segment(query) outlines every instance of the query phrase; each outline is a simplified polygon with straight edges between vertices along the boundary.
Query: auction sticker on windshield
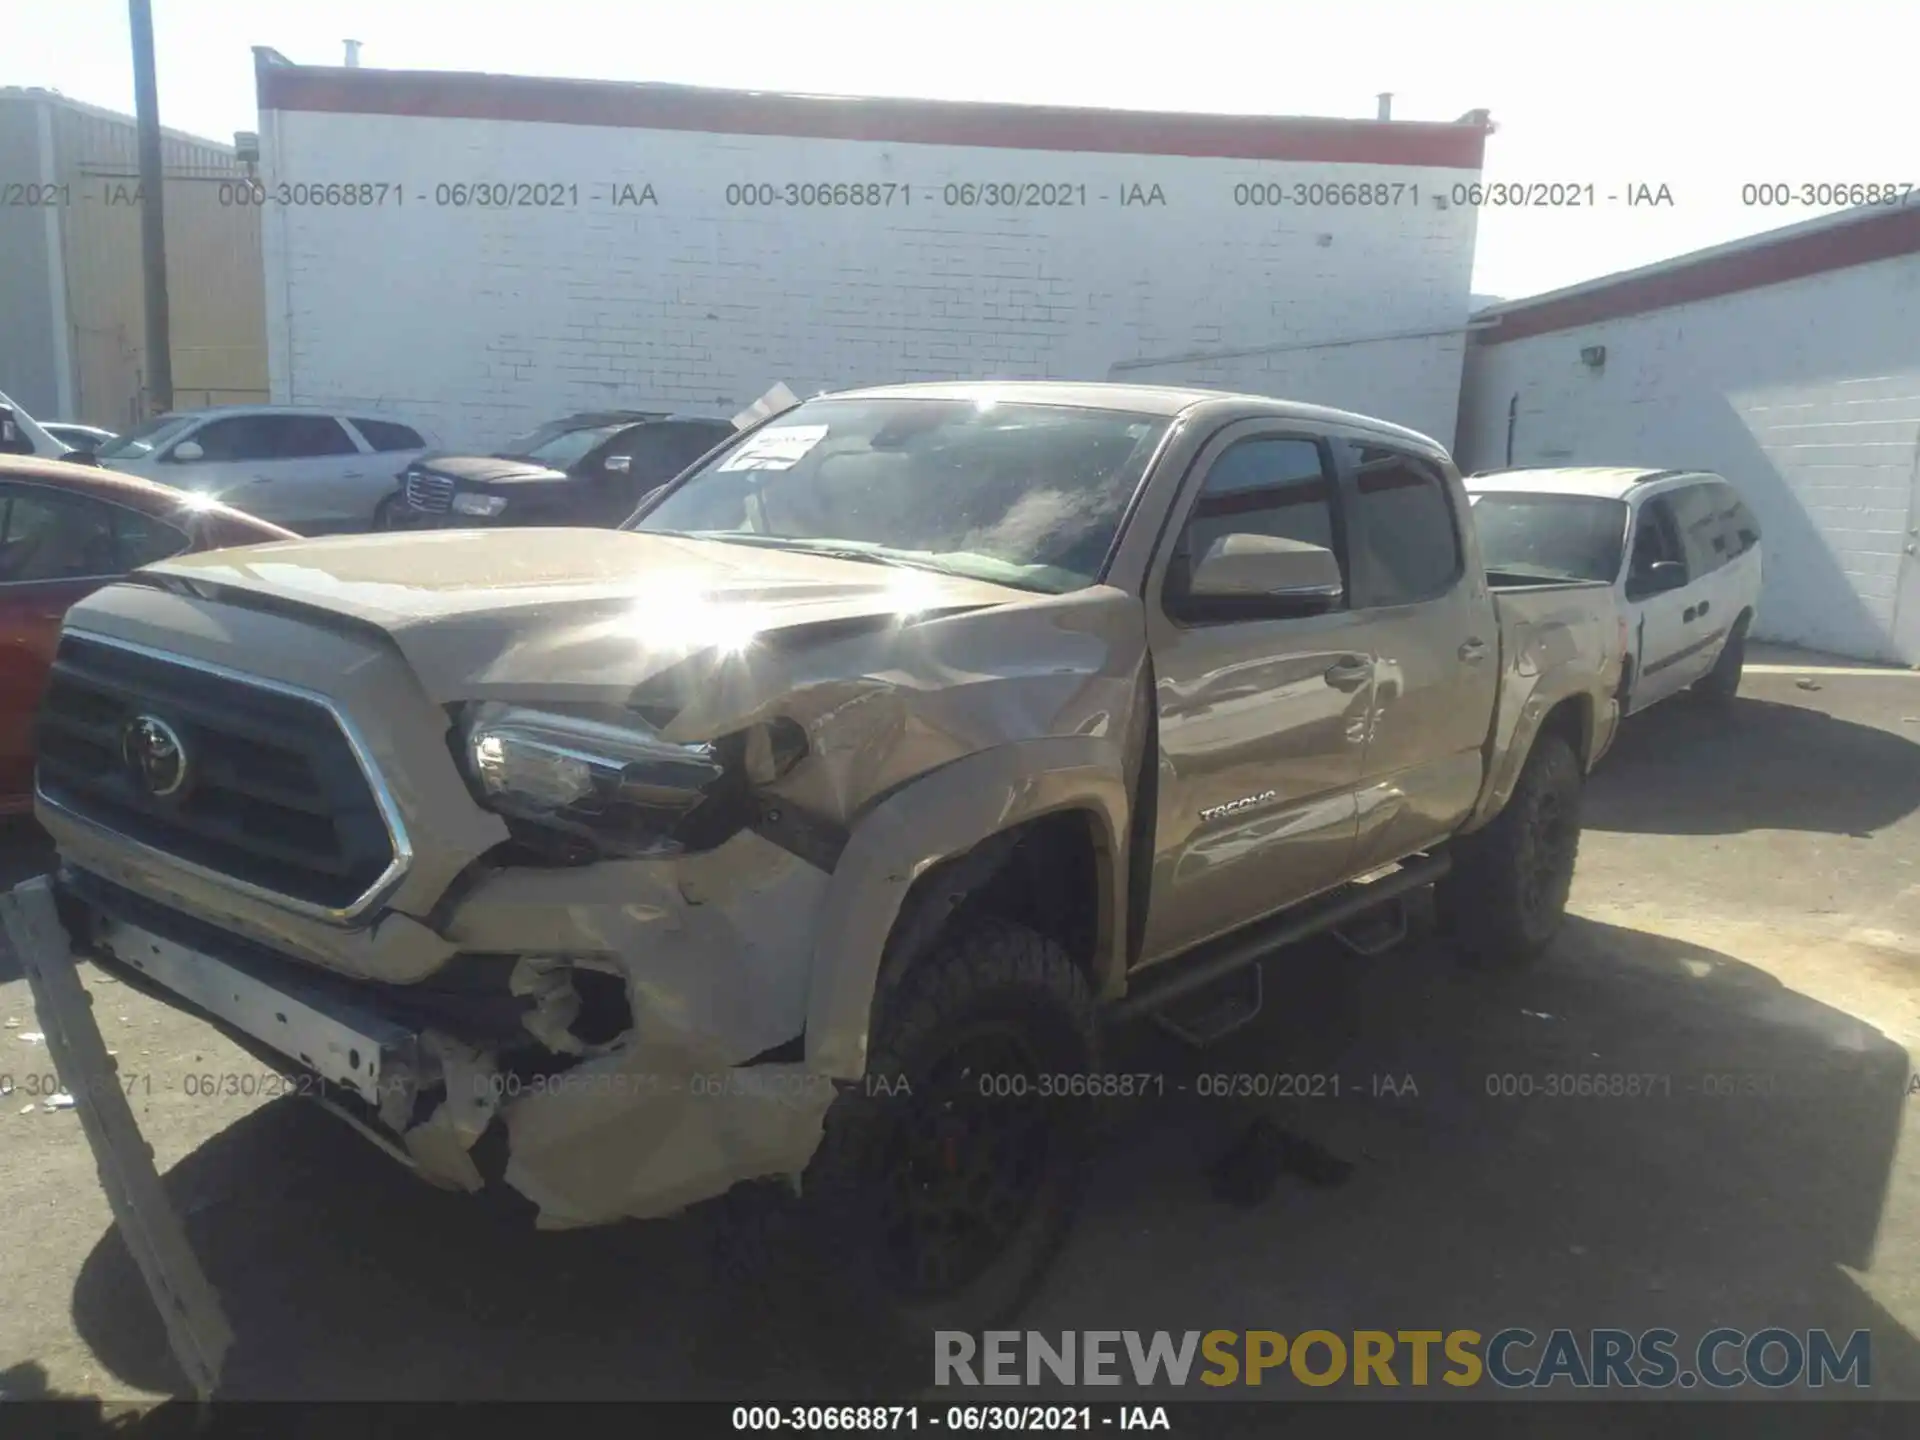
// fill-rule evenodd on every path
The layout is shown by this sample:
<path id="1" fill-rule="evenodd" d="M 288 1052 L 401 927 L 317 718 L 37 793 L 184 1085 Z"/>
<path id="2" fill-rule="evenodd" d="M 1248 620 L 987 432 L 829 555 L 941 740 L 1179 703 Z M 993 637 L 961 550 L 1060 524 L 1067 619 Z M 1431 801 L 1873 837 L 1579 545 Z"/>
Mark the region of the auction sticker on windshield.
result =
<path id="1" fill-rule="evenodd" d="M 794 425 L 768 428 L 750 437 L 718 467 L 722 471 L 761 470 L 783 470 L 789 468 L 819 443 L 827 435 L 829 427 L 825 425 Z"/>

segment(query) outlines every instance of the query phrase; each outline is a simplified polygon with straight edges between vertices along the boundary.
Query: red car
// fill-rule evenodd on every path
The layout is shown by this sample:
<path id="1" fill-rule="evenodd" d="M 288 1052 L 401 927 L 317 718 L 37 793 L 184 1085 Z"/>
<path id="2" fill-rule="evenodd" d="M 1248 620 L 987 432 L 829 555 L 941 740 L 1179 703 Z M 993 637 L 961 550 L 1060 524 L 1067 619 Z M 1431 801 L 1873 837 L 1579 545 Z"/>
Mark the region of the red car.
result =
<path id="1" fill-rule="evenodd" d="M 60 461 L 0 455 L 0 816 L 30 811 L 33 769 L 32 720 L 47 678 L 65 611 L 84 595 L 140 566 L 183 552 L 301 538 L 295 533 L 218 504 L 206 505 L 172 488 L 119 473 Z"/>

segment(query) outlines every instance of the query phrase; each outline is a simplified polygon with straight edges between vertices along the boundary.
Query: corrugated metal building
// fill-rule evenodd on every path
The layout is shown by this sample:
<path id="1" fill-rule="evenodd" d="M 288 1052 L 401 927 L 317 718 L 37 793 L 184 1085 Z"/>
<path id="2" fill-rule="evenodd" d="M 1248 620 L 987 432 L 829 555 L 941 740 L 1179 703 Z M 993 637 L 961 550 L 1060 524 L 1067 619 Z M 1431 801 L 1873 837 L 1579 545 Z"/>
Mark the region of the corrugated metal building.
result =
<path id="1" fill-rule="evenodd" d="M 137 129 L 133 118 L 39 89 L 0 88 L 0 387 L 36 416 L 124 428 L 147 413 Z M 260 401 L 268 395 L 259 210 L 236 202 L 235 180 L 244 179 L 231 148 L 168 129 L 162 139 L 175 406 Z"/>
<path id="2" fill-rule="evenodd" d="M 1719 472 L 1738 487 L 1762 521 L 1766 580 L 1754 634 L 1861 658 L 1920 664 L 1920 228 L 1920 191 L 1907 204 L 1849 210 L 1551 293 L 1480 310 L 1467 358 L 1458 446 L 1463 467 L 1603 465 L 1700 468 Z"/>

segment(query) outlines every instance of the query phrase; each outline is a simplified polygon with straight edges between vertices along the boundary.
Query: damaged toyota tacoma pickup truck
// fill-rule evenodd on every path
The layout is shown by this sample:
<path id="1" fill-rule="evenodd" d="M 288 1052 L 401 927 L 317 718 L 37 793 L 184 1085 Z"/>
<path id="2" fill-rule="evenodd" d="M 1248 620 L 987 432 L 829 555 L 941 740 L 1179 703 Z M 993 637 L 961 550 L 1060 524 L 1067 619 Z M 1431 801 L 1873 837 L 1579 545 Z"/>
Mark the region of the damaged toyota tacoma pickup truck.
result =
<path id="1" fill-rule="evenodd" d="M 60 848 L 53 893 L 72 952 L 201 1016 L 281 1070 L 313 1080 L 331 1108 L 435 1184 L 516 1192 L 550 1229 L 672 1214 L 747 1181 L 775 1180 L 849 1242 L 857 1270 L 902 1318 L 977 1325 L 1018 1305 L 1068 1228 L 1090 1107 L 1049 1098 L 1098 1092 L 1102 1029 L 1117 1016 L 1161 1012 L 1196 1040 L 1221 1030 L 1207 1002 L 1291 939 L 1330 930 L 1363 951 L 1391 943 L 1401 896 L 1430 883 L 1463 954 L 1506 965 L 1539 953 L 1561 921 L 1575 862 L 1583 778 L 1613 738 L 1620 641 L 1605 587 L 1488 577 L 1448 453 L 1420 434 L 1344 412 L 1214 392 L 1060 383 L 905 385 L 821 396 L 762 422 L 648 499 L 624 527 L 341 537 L 179 557 L 103 589 L 71 611 L 38 725 L 37 814 Z"/>

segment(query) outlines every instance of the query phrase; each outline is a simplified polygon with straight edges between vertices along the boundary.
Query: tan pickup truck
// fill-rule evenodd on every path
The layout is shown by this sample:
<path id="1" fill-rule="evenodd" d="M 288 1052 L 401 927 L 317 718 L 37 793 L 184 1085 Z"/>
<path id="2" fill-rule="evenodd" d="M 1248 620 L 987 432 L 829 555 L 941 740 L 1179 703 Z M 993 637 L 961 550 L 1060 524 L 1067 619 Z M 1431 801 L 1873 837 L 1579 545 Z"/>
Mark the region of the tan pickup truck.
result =
<path id="1" fill-rule="evenodd" d="M 647 499 L 621 530 L 446 531 L 287 543 L 178 558 L 101 590 L 70 613 L 38 730 L 37 815 L 59 843 L 58 914 L 74 952 L 209 1019 L 436 1184 L 517 1191 L 551 1228 L 669 1214 L 749 1180 L 786 1180 L 850 1256 L 845 1284 L 870 1287 L 900 1317 L 971 1329 L 1014 1308 L 1069 1225 L 1106 1021 L 1149 1011 L 1203 1042 L 1250 1008 L 1215 1003 L 1288 941 L 1330 930 L 1362 950 L 1392 943 L 1401 896 L 1430 883 L 1464 953 L 1505 965 L 1538 953 L 1561 920 L 1575 862 L 1583 778 L 1614 736 L 1621 642 L 1604 584 L 1489 584 L 1457 471 L 1435 441 L 1359 415 L 1220 392 L 1013 382 L 892 387 L 822 396 L 758 424 Z"/>

